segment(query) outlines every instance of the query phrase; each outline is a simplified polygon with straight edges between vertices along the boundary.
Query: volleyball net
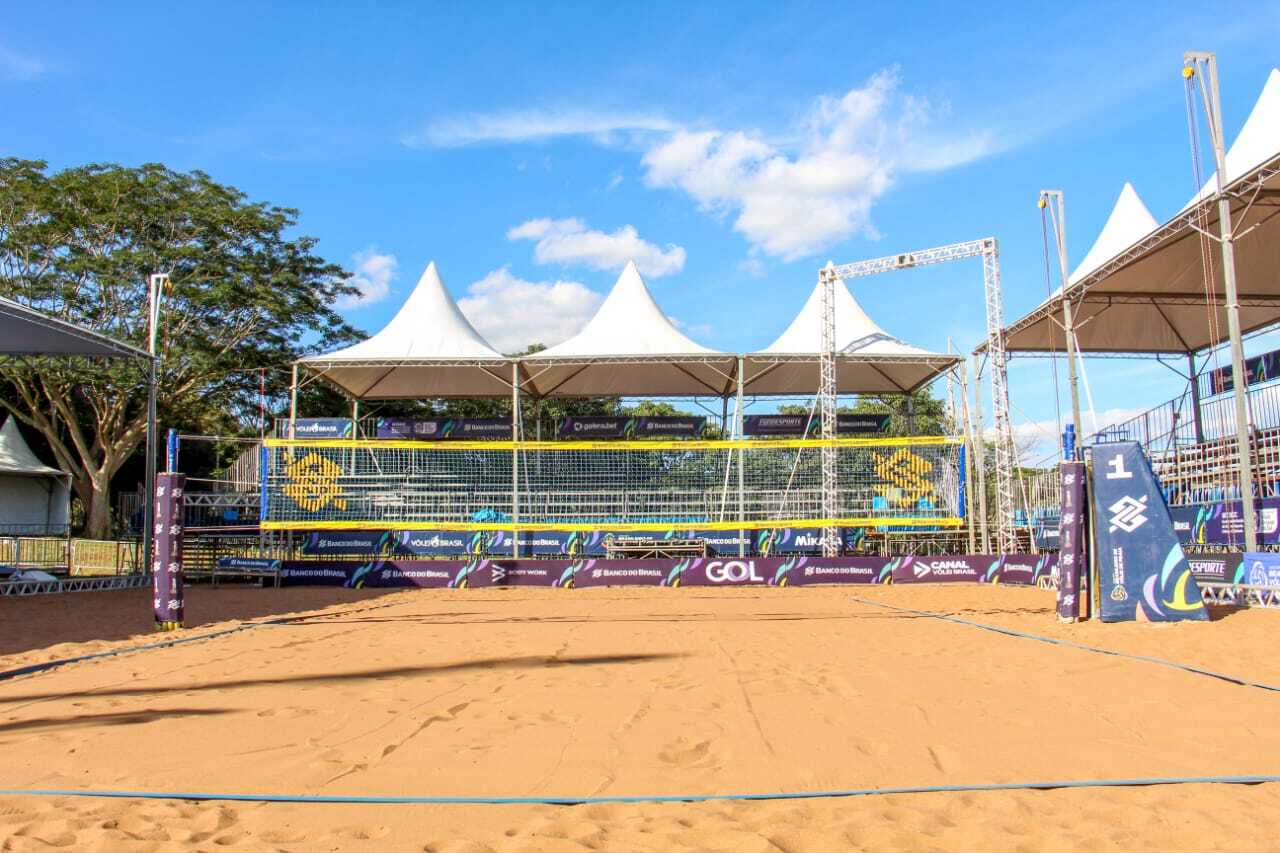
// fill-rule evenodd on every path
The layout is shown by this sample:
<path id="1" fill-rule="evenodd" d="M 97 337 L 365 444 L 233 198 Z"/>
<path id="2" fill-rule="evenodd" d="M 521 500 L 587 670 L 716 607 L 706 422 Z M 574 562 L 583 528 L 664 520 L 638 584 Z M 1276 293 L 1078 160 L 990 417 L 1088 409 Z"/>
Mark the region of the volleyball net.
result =
<path id="1" fill-rule="evenodd" d="M 508 441 L 266 440 L 262 450 L 262 528 L 269 530 L 655 530 L 685 527 L 709 530 L 747 530 L 780 527 L 917 527 L 960 526 L 964 516 L 964 461 L 961 440 L 944 436 L 887 439 L 681 440 L 513 442 Z M 837 518 L 823 517 L 822 448 L 833 447 L 837 457 Z"/>

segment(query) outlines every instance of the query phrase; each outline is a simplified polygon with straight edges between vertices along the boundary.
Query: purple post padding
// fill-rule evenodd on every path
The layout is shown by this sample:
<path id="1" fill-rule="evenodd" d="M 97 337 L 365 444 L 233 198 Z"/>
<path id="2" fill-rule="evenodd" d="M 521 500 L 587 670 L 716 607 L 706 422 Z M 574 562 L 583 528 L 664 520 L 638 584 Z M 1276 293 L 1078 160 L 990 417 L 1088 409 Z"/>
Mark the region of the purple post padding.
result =
<path id="1" fill-rule="evenodd" d="M 1085 462 L 1061 462 L 1060 466 L 1061 478 L 1060 519 L 1057 612 L 1060 619 L 1070 621 L 1088 617 L 1089 599 L 1086 586 L 1082 581 L 1087 559 L 1085 528 L 1086 509 L 1085 496 Z"/>
<path id="2" fill-rule="evenodd" d="M 184 601 L 182 568 L 183 518 L 185 475 L 165 472 L 157 474 L 154 497 L 153 562 L 153 598 L 154 618 L 157 625 L 181 625 L 184 618 Z"/>

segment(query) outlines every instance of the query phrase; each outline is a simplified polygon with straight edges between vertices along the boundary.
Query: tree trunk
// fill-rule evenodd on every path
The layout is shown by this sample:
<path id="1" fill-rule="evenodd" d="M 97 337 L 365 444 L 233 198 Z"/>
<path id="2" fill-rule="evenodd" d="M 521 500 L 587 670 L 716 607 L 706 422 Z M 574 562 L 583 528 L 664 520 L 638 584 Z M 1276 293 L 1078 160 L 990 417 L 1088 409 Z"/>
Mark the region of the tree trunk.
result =
<path id="1" fill-rule="evenodd" d="M 90 475 L 90 494 L 86 506 L 84 536 L 94 539 L 106 539 L 111 538 L 110 476 Z"/>

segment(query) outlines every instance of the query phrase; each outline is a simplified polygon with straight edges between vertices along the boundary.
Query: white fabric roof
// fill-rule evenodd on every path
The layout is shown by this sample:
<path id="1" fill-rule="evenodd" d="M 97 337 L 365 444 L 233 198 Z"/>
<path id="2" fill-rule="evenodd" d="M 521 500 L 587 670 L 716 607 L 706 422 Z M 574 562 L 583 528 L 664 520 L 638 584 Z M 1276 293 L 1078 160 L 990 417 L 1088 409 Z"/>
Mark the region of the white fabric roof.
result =
<path id="1" fill-rule="evenodd" d="M 629 261 L 601 306 L 580 332 L 560 344 L 520 359 L 522 370 L 526 375 L 525 387 L 537 396 L 627 395 L 632 396 L 722 395 L 730 393 L 736 382 L 732 378 L 736 365 L 736 356 L 700 345 L 681 332 L 657 304 L 634 263 Z"/>
<path id="2" fill-rule="evenodd" d="M 1069 283 L 1075 284 L 1093 272 L 1124 250 L 1157 228 L 1159 224 L 1130 183 L 1126 182 L 1123 187 L 1108 218 L 1090 250 L 1069 277 Z"/>
<path id="3" fill-rule="evenodd" d="M 501 395 L 510 392 L 511 359 L 495 350 L 471 325 L 448 292 L 433 261 L 426 268 L 410 296 L 390 322 L 370 338 L 338 351 L 299 359 L 299 364 L 324 378 L 359 400 Z"/>
<path id="4" fill-rule="evenodd" d="M 26 443 L 13 417 L 11 415 L 0 428 L 0 474 L 31 476 L 48 476 L 62 478 L 70 477 L 66 473 L 41 463 Z"/>
<path id="5" fill-rule="evenodd" d="M 1211 177 L 1186 207 L 1166 223 L 1142 233 L 1148 223 L 1134 204 L 1128 204 L 1128 213 L 1119 217 L 1120 201 L 1098 243 L 1071 279 L 1069 294 L 1075 306 L 1077 338 L 1082 352 L 1184 353 L 1201 351 L 1225 340 L 1221 251 L 1216 241 L 1208 242 L 1216 309 L 1211 313 L 1205 295 L 1204 256 L 1197 225 L 1217 235 L 1216 177 Z M 1280 214 L 1280 70 L 1273 70 L 1240 133 L 1226 154 L 1227 196 L 1232 212 L 1241 325 L 1245 333 L 1280 322 Z M 1004 330 L 1008 351 L 1064 351 L 1065 345 L 1061 328 L 1062 295 L 1058 294 Z M 1114 234 L 1106 233 L 1116 219 Z"/>
<path id="6" fill-rule="evenodd" d="M 0 355 L 53 355 L 62 356 L 150 358 L 147 352 L 78 325 L 52 317 L 7 298 L 0 297 Z"/>
<path id="7" fill-rule="evenodd" d="M 837 281 L 834 288 L 835 340 L 837 351 L 837 388 L 840 393 L 900 393 L 923 385 L 956 363 L 957 357 L 930 352 L 904 342 L 885 331 L 869 317 L 843 281 Z M 820 284 L 813 289 L 801 310 L 784 332 L 768 347 L 746 357 L 746 389 L 753 394 L 811 393 L 816 391 L 822 337 L 821 288 Z"/>

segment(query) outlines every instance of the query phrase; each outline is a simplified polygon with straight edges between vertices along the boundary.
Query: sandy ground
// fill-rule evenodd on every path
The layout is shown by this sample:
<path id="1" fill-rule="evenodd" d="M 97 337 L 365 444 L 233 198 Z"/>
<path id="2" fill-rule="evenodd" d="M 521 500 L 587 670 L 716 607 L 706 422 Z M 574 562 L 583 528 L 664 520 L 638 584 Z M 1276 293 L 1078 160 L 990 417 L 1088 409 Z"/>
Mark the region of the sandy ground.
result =
<path id="1" fill-rule="evenodd" d="M 194 589 L 189 598 L 190 636 L 232 626 L 235 620 L 307 612 L 302 618 L 172 648 L 121 655 L 0 682 L 0 787 L 380 795 L 604 795 L 731 793 L 1048 780 L 1280 773 L 1280 695 L 1146 663 L 1053 646 L 876 607 L 868 601 L 891 603 L 1178 661 L 1280 685 L 1276 612 L 1240 611 L 1209 624 L 1060 626 L 1050 615 L 1051 593 L 1028 589 L 956 585 L 865 588 L 413 591 Z M 250 804 L 0 797 L 0 849 L 226 849 L 564 850 L 1273 849 L 1280 834 L 1280 785 L 902 795 L 781 802 L 533 807 Z M 150 642 L 146 590 L 0 601 L 0 668 Z"/>

